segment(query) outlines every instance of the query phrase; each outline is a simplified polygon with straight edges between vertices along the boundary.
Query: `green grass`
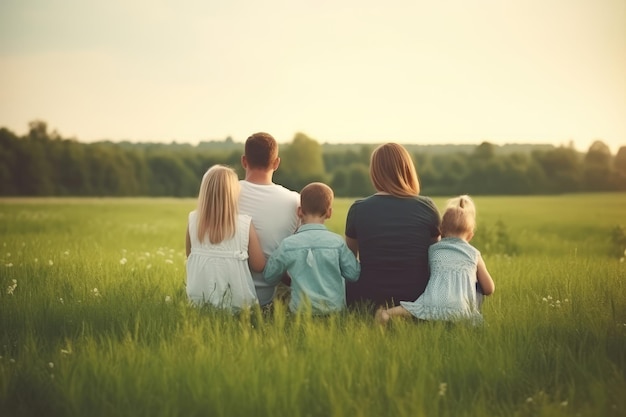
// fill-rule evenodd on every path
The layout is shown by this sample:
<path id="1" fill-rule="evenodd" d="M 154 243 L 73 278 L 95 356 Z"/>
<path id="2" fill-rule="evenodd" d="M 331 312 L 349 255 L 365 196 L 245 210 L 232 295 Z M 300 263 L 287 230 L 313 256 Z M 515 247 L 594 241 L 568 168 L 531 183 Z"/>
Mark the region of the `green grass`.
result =
<path id="1" fill-rule="evenodd" d="M 476 197 L 479 226 L 473 243 L 482 251 L 498 288 L 483 307 L 487 326 L 480 328 L 445 324 L 398 321 L 383 330 L 365 312 L 348 312 L 325 318 L 289 314 L 280 302 L 271 313 L 258 310 L 232 317 L 218 310 L 189 308 L 184 289 L 184 236 L 187 212 L 195 207 L 193 199 L 0 199 L 0 415 L 5 416 L 197 416 L 544 416 L 625 416 L 626 412 L 626 266 L 623 250 L 611 237 L 612 230 L 625 223 L 626 194 L 601 194 L 530 197 Z M 337 200 L 328 227 L 342 235 L 350 200 Z M 441 209 L 446 199 L 434 199 Z"/>

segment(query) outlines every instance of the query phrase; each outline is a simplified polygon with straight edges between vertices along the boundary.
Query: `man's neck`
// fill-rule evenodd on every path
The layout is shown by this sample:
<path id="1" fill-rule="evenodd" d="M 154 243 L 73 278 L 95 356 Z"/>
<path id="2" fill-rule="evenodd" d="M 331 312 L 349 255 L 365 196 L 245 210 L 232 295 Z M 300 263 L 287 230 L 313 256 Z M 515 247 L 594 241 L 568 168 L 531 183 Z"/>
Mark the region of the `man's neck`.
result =
<path id="1" fill-rule="evenodd" d="M 251 183 L 259 185 L 270 185 L 274 182 L 272 181 L 273 177 L 273 170 L 268 170 L 248 169 L 245 176 L 245 180 Z"/>

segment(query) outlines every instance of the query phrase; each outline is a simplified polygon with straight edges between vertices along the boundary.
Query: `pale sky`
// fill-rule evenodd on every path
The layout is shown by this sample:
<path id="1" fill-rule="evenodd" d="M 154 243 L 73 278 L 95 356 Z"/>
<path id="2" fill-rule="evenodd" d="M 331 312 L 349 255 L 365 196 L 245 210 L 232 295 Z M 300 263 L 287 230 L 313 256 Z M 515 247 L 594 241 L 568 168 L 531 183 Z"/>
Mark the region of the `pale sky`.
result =
<path id="1" fill-rule="evenodd" d="M 229 136 L 240 143 L 257 130 L 271 132 L 280 143 L 289 142 L 298 131 L 322 143 L 383 142 L 430 144 L 457 143 L 547 143 L 558 145 L 573 141 L 578 150 L 585 151 L 596 138 L 604 141 L 613 152 L 626 143 L 626 0 L 333 0 L 103 0 L 0 0 L 0 126 L 25 135 L 29 120 L 46 120 L 50 129 L 83 142 L 107 140 L 198 142 L 202 140 L 222 140 Z"/>

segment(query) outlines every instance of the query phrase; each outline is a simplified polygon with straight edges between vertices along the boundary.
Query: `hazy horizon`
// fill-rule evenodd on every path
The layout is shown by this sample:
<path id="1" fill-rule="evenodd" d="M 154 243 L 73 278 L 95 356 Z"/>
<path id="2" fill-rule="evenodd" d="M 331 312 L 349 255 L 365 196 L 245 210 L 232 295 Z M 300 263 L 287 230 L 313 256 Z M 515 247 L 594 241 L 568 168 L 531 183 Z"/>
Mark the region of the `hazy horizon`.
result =
<path id="1" fill-rule="evenodd" d="M 268 131 L 281 143 L 289 142 L 298 131 L 322 143 L 379 143 L 387 141 L 429 145 L 494 143 L 568 145 L 571 141 L 578 151 L 586 151 L 594 140 L 603 140 L 614 154 L 626 141 L 626 0 L 514 0 L 506 2 L 491 0 L 428 2 L 401 0 L 387 4 L 371 1 L 315 2 L 272 0 L 263 3 L 244 0 L 227 2 L 192 0 L 178 3 L 172 0 L 87 2 L 76 0 L 6 0 L 0 3 L 0 125 L 22 136 L 31 120 L 44 120 L 50 129 L 85 143 L 102 140 L 139 142 L 190 143 L 231 138 L 240 143 L 253 132 Z"/>

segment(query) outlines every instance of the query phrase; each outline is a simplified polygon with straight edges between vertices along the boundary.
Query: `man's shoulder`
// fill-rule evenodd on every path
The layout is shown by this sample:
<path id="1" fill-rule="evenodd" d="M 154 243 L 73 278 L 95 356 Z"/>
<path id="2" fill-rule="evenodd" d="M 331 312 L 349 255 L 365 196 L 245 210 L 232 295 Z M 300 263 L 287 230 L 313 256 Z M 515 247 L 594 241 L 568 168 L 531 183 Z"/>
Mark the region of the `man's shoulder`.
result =
<path id="1" fill-rule="evenodd" d="M 254 183 L 244 180 L 240 180 L 241 192 L 243 194 L 253 193 L 260 194 L 264 194 L 280 196 L 284 196 L 295 199 L 299 197 L 299 193 L 295 191 L 289 189 L 279 184 L 274 183 L 268 184 L 258 184 Z"/>

